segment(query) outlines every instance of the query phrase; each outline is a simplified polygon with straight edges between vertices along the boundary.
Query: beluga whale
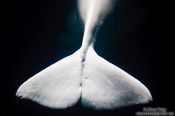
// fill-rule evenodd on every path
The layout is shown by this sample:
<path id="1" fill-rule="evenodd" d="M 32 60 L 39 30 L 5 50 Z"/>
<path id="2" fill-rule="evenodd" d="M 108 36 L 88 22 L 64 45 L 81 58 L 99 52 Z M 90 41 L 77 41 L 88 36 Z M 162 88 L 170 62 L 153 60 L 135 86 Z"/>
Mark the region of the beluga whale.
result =
<path id="1" fill-rule="evenodd" d="M 82 44 L 80 48 L 72 54 L 60 60 L 36 74 L 23 83 L 17 90 L 16 95 L 22 98 L 29 99 L 42 105 L 50 108 L 59 109 L 64 109 L 72 106 L 80 102 L 82 106 L 86 106 L 94 109 L 101 110 L 106 109 L 108 110 L 122 107 L 130 105 L 147 103 L 152 100 L 151 94 L 147 87 L 145 86 L 138 80 L 123 70 L 101 57 L 95 52 L 94 48 L 95 40 L 95 36 L 103 22 L 106 16 L 111 12 L 113 7 L 116 2 L 115 0 L 77 0 L 78 10 L 79 8 L 79 13 L 84 25 L 84 30 Z"/>

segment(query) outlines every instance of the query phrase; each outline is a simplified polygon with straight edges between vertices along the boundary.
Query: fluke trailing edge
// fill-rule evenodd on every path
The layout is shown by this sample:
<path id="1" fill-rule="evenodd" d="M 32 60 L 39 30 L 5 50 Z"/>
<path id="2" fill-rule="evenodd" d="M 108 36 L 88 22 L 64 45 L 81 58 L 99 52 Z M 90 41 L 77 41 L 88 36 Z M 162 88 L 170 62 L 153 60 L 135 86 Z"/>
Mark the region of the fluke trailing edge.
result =
<path id="1" fill-rule="evenodd" d="M 118 67 L 112 64 L 96 54 L 93 47 L 94 45 L 95 35 L 98 30 L 98 28 L 102 23 L 106 15 L 112 10 L 113 0 L 78 0 L 78 4 L 80 12 L 80 15 L 83 21 L 85 26 L 83 39 L 81 48 L 71 55 L 66 57 L 52 65 L 43 70 L 29 79 L 20 86 L 17 91 L 16 95 L 26 99 L 30 99 L 42 105 L 47 106 L 51 108 L 56 108 L 61 109 L 69 107 L 75 105 L 79 100 L 83 105 L 97 109 L 113 109 L 119 107 L 135 104 L 144 103 L 148 102 L 153 99 L 148 89 L 139 81 Z"/>

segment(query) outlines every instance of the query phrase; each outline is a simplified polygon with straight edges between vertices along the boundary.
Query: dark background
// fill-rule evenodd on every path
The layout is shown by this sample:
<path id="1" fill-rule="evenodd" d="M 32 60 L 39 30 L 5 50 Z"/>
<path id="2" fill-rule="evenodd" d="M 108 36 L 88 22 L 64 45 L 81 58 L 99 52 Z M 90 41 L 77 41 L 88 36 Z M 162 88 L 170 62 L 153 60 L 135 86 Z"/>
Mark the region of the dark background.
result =
<path id="1" fill-rule="evenodd" d="M 153 97 L 153 102 L 141 105 L 135 105 L 109 111 L 96 111 L 84 108 L 83 108 L 78 104 L 70 108 L 63 110 L 54 110 L 39 105 L 29 100 L 22 100 L 15 96 L 16 91 L 22 83 L 35 74 L 53 63 L 71 54 L 79 48 L 81 44 L 83 28 L 83 25 L 78 15 L 75 0 L 17 0 L 4 4 L 7 5 L 5 10 L 6 24 L 8 28 L 6 37 L 2 43 L 1 49 L 3 56 L 1 62 L 3 67 L 2 85 L 3 87 L 1 96 L 3 97 L 1 104 L 3 106 L 2 111 L 2 116 L 9 116 L 13 115 L 18 116 L 48 116 L 71 115 L 113 115 L 126 116 L 135 115 L 135 112 L 142 111 L 142 107 L 164 107 L 171 111 L 174 110 L 172 93 L 170 81 L 172 77 L 166 74 L 166 68 L 164 64 L 164 53 L 161 48 L 163 48 L 160 37 L 160 17 L 159 4 L 152 0 L 119 0 L 113 12 L 106 19 L 97 36 L 97 40 L 95 45 L 95 49 L 98 54 L 112 63 L 118 66 L 142 82 L 150 91 Z"/>

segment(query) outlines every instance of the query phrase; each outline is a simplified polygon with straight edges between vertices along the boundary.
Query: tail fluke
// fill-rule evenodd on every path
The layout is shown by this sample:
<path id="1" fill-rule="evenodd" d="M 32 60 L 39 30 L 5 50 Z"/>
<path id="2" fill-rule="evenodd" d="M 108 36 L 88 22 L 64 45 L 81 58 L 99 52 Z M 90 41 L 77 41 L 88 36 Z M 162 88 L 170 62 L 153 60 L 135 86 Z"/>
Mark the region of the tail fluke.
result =
<path id="1" fill-rule="evenodd" d="M 97 109 L 112 109 L 133 104 L 145 103 L 153 99 L 148 89 L 140 82 L 127 73 L 102 58 L 96 54 L 93 48 L 89 48 L 87 52 L 86 59 L 82 63 L 81 57 L 80 50 L 50 66 L 34 76 L 21 85 L 17 92 L 17 96 L 21 96 L 24 98 L 30 99 L 48 107 L 61 109 L 69 107 L 77 103 L 78 100 L 81 100 L 81 102 L 84 106 L 88 106 Z"/>

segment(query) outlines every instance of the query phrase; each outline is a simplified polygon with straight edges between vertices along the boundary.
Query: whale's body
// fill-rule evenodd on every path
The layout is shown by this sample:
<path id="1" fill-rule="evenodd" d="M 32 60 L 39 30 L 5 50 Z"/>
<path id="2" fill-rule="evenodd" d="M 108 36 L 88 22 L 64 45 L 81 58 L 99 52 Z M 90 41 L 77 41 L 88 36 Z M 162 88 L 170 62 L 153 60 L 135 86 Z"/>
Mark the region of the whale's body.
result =
<path id="1" fill-rule="evenodd" d="M 118 67 L 112 64 L 96 54 L 93 47 L 94 41 L 94 32 L 96 33 L 95 26 L 102 24 L 98 22 L 101 22 L 105 15 L 106 15 L 112 0 L 83 0 L 79 0 L 80 13 L 85 25 L 85 28 L 82 45 L 76 52 L 69 56 L 64 58 L 35 75 L 22 84 L 18 89 L 16 95 L 26 99 L 30 99 L 42 105 L 52 108 L 62 109 L 75 105 L 79 100 L 83 105 L 97 109 L 112 109 L 133 104 L 145 103 L 151 101 L 152 97 L 148 89 L 139 81 Z M 98 10 L 94 15 L 94 9 Z M 101 5 L 102 6 L 98 6 L 100 1 Z"/>

